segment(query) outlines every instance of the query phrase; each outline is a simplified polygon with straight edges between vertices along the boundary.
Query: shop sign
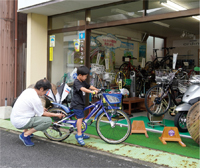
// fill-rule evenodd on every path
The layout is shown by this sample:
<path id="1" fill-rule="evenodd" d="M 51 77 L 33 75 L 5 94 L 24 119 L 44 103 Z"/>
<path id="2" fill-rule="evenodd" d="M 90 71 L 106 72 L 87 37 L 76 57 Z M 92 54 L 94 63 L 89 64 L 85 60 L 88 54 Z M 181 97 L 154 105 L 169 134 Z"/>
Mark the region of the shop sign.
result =
<path id="1" fill-rule="evenodd" d="M 199 46 L 199 39 L 195 40 L 191 40 L 190 39 L 186 40 L 177 40 L 173 41 L 173 47 L 184 47 L 195 46 Z"/>
<path id="2" fill-rule="evenodd" d="M 51 35 L 50 38 L 50 47 L 55 47 L 55 35 Z"/>
<path id="3" fill-rule="evenodd" d="M 72 40 L 74 41 L 74 47 L 76 52 L 79 52 L 80 45 L 80 41 L 81 40 L 77 39 Z"/>
<path id="4" fill-rule="evenodd" d="M 122 42 L 121 43 L 120 49 L 121 48 L 127 49 L 134 50 L 134 43 Z"/>
<path id="5" fill-rule="evenodd" d="M 121 46 L 121 42 L 118 38 L 111 34 L 107 34 L 106 36 L 104 35 L 96 37 L 96 38 L 102 45 L 103 46 L 107 48 L 119 48 Z"/>
<path id="6" fill-rule="evenodd" d="M 53 47 L 48 48 L 50 49 L 49 52 L 49 61 L 53 61 Z"/>
<path id="7" fill-rule="evenodd" d="M 79 31 L 79 39 L 81 40 L 85 40 L 85 31 Z"/>

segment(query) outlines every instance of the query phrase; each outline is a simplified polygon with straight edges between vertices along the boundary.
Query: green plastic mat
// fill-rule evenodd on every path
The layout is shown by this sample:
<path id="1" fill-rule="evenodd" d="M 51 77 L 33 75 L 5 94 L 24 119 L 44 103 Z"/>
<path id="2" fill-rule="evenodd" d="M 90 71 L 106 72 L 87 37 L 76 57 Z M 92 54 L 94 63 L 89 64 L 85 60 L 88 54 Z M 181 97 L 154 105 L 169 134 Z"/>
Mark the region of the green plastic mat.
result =
<path id="1" fill-rule="evenodd" d="M 144 121 L 145 125 L 145 128 L 148 130 L 149 129 L 157 131 L 161 131 L 162 132 L 164 128 L 163 126 L 154 126 L 154 128 L 150 126 L 149 127 L 147 123 L 149 122 L 149 121 L 147 117 L 143 116 L 139 116 L 139 117 L 130 118 L 131 122 L 131 123 L 135 120 L 140 120 Z M 174 121 L 165 119 L 164 118 L 163 123 L 164 125 L 168 127 L 174 127 Z M 190 136 L 191 135 L 187 132 L 181 133 L 183 132 L 179 132 L 180 135 Z M 127 121 L 122 121 L 120 122 L 124 123 Z"/>
<path id="2" fill-rule="evenodd" d="M 145 147 L 163 151 L 181 155 L 185 156 L 199 159 L 199 146 L 194 140 L 189 138 L 185 138 L 181 137 L 182 142 L 186 145 L 186 147 L 182 147 L 178 142 L 173 142 L 167 141 L 167 143 L 165 146 L 159 139 L 159 138 L 161 135 L 161 133 L 156 133 L 148 131 L 147 132 L 150 138 L 146 138 L 145 135 L 146 134 L 137 134 L 135 133 L 129 136 L 129 138 L 124 142 L 128 143 Z M 95 122 L 90 126 L 88 126 L 88 128 L 86 131 L 86 133 L 99 136 L 98 135 L 98 133 L 96 131 L 96 122 Z M 146 116 L 146 119 L 143 116 L 139 117 L 131 118 L 131 122 L 133 122 L 133 120 L 147 120 L 148 123 L 148 120 Z M 165 122 L 166 125 L 169 126 L 167 122 L 171 123 L 170 120 Z M 163 129 L 163 127 L 161 128 L 156 127 L 155 129 Z M 146 122 L 145 125 L 146 127 Z"/>

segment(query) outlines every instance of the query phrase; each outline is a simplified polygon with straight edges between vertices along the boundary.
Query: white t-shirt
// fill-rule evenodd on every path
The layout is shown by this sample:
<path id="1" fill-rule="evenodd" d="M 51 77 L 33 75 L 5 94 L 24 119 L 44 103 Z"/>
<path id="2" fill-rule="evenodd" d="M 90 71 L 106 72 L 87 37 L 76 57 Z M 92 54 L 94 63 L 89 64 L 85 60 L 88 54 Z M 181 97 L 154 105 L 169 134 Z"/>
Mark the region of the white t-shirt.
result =
<path id="1" fill-rule="evenodd" d="M 30 120 L 30 119 L 36 115 L 38 116 L 42 116 L 44 111 L 43 108 L 42 103 L 36 91 L 32 88 L 29 88 L 27 89 L 21 93 L 14 105 L 10 118 L 12 124 L 17 128 L 21 128 L 25 126 Z"/>

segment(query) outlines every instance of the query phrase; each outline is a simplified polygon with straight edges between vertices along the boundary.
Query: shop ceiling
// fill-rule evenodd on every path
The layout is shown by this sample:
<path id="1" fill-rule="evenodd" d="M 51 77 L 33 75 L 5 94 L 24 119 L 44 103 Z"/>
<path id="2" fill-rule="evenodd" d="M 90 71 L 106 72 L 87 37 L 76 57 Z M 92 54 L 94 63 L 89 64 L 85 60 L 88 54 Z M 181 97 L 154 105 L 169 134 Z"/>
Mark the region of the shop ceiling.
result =
<path id="1" fill-rule="evenodd" d="M 127 25 L 121 26 L 127 29 L 131 29 L 152 35 L 155 35 L 163 37 L 171 37 L 178 36 L 194 38 L 199 35 L 199 21 L 194 19 L 191 17 L 184 17 L 186 18 L 181 18 L 164 20 L 156 22 L 150 22 L 138 24 Z M 72 11 L 108 4 L 112 2 L 118 2 L 121 0 L 115 0 L 117 1 L 112 0 L 102 1 L 97 0 L 87 1 L 76 1 L 62 0 L 57 1 L 52 1 L 49 3 L 42 4 L 30 7 L 24 9 L 20 9 L 19 12 L 26 13 L 36 13 L 45 15 L 49 16 Z M 117 5 L 118 9 L 115 5 L 104 8 L 98 10 L 101 11 L 101 16 L 100 20 L 103 22 L 107 22 L 117 20 L 121 20 L 118 18 L 124 19 L 128 19 L 142 16 L 142 11 L 137 11 L 138 7 L 137 8 L 137 3 L 141 5 L 141 1 L 137 1 L 135 2 L 131 2 L 135 5 L 130 5 L 129 3 L 125 3 L 122 5 Z M 199 0 L 172 0 L 176 3 L 183 6 L 187 9 L 193 9 L 199 7 Z M 150 0 L 149 10 L 147 10 L 147 14 L 151 14 L 156 15 L 161 12 L 160 5 L 158 0 Z M 95 19 L 96 17 L 99 21 L 98 15 L 100 14 L 98 12 L 94 12 L 92 16 L 92 21 L 96 22 Z M 171 11 L 166 6 L 161 9 L 166 11 L 166 14 Z M 152 5 L 155 9 L 150 9 Z M 163 1 L 165 0 L 160 0 Z"/>

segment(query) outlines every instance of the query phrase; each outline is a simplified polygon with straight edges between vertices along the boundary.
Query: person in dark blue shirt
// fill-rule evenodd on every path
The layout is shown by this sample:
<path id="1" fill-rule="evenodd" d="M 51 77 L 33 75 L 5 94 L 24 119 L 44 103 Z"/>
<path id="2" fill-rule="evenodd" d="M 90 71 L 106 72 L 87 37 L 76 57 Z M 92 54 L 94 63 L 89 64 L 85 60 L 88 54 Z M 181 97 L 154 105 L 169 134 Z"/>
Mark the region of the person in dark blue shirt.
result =
<path id="1" fill-rule="evenodd" d="M 82 134 L 81 130 L 82 122 L 84 117 L 85 99 L 85 95 L 86 93 L 90 93 L 94 94 L 98 93 L 98 89 L 91 85 L 90 85 L 84 81 L 87 79 L 87 78 L 90 71 L 89 70 L 86 66 L 80 66 L 77 70 L 77 79 L 75 79 L 73 86 L 73 97 L 71 103 L 71 108 L 73 108 L 73 110 L 77 118 L 77 133 L 75 136 L 75 137 L 80 145 L 85 145 L 85 143 L 83 139 L 88 139 L 90 138 L 88 135 Z"/>

